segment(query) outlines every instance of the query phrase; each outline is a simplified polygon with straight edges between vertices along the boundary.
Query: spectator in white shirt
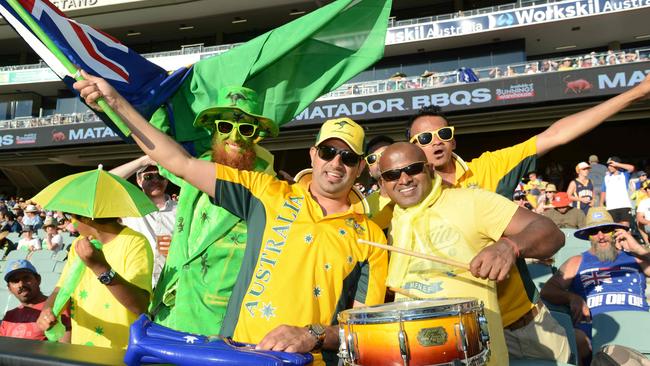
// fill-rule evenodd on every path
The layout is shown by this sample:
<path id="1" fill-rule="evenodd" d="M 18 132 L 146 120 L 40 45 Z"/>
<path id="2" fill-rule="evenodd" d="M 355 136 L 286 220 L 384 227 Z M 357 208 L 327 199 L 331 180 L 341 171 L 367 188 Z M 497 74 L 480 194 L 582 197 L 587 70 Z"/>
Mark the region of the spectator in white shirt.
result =
<path id="1" fill-rule="evenodd" d="M 17 247 L 18 250 L 27 250 L 31 252 L 34 251 L 41 250 L 42 248 L 40 240 L 34 236 L 34 231 L 33 227 L 29 225 L 24 225 L 22 231 L 22 237 L 19 241 Z"/>
<path id="2" fill-rule="evenodd" d="M 62 236 L 58 233 L 58 229 L 55 220 L 51 217 L 47 217 L 44 221 L 43 228 L 45 231 L 45 236 L 42 243 L 42 247 L 52 251 L 57 252 L 63 249 L 63 240 Z"/>

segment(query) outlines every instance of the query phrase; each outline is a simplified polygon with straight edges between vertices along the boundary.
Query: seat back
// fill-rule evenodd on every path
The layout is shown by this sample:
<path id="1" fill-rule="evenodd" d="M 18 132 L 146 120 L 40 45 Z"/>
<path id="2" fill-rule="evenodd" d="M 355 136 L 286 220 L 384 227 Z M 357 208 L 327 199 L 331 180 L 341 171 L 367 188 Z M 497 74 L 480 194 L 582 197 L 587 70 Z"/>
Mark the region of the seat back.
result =
<path id="1" fill-rule="evenodd" d="M 646 355 L 650 355 L 650 343 L 648 340 L 647 333 L 650 328 L 650 313 L 639 311 L 614 311 L 595 315 L 592 321 L 593 335 L 592 346 L 593 350 L 597 351 L 603 346 L 609 344 L 616 344 L 628 347 Z"/>
<path id="2" fill-rule="evenodd" d="M 574 365 L 578 365 L 578 352 L 573 323 L 571 317 L 567 314 L 563 312 L 555 311 L 551 311 L 552 316 L 556 319 L 561 326 L 565 329 L 569 343 L 571 354 L 568 362 Z"/>

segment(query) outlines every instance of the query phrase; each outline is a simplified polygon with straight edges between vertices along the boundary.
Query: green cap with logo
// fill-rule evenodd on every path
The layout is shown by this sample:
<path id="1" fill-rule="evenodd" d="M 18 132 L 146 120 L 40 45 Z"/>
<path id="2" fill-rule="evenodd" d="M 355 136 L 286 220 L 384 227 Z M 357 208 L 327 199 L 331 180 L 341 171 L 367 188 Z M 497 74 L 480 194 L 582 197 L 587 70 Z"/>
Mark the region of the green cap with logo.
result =
<path id="1" fill-rule="evenodd" d="M 225 118 L 228 113 L 232 113 L 236 115 L 242 113 L 254 118 L 259 122 L 260 133 L 260 137 L 277 136 L 279 132 L 278 126 L 274 121 L 269 118 L 262 116 L 262 108 L 259 102 L 259 95 L 253 90 L 245 87 L 237 86 L 228 86 L 220 89 L 217 95 L 217 100 L 215 105 L 204 110 L 197 116 L 194 122 L 194 126 L 199 127 L 203 127 L 211 131 L 215 129 L 215 121 L 230 118 Z"/>

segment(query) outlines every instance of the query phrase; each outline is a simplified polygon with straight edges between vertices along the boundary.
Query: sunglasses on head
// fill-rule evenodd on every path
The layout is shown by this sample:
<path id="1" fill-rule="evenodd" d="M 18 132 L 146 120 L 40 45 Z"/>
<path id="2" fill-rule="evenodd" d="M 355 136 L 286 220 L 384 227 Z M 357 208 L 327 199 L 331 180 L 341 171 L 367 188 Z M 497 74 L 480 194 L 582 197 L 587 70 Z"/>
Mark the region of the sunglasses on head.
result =
<path id="1" fill-rule="evenodd" d="M 433 141 L 433 136 L 436 135 L 440 141 L 446 142 L 454 138 L 454 126 L 447 126 L 441 128 L 434 131 L 428 131 L 422 132 L 414 136 L 410 140 L 410 142 L 415 144 L 416 143 L 422 146 L 430 145 Z"/>
<path id="2" fill-rule="evenodd" d="M 381 157 L 381 153 L 371 153 L 365 157 L 365 160 L 368 165 L 368 166 L 372 166 L 377 163 L 380 157 Z"/>
<path id="3" fill-rule="evenodd" d="M 421 161 L 420 162 L 416 162 L 409 165 L 405 167 L 397 169 L 393 169 L 381 172 L 381 176 L 383 180 L 389 182 L 398 180 L 401 176 L 403 172 L 409 176 L 413 176 L 424 172 L 425 162 Z"/>
<path id="4" fill-rule="evenodd" d="M 253 137 L 257 130 L 258 126 L 254 124 L 245 122 L 241 122 L 241 123 L 224 120 L 215 121 L 217 131 L 222 134 L 230 134 L 235 127 L 236 127 L 240 135 L 246 137 Z"/>
<path id="5" fill-rule="evenodd" d="M 350 150 L 342 149 L 338 149 L 334 147 L 325 145 L 321 145 L 317 147 L 317 149 L 319 158 L 326 161 L 330 161 L 334 159 L 336 155 L 340 155 L 342 161 L 344 165 L 351 167 L 355 167 L 361 160 L 361 156 L 357 154 Z"/>

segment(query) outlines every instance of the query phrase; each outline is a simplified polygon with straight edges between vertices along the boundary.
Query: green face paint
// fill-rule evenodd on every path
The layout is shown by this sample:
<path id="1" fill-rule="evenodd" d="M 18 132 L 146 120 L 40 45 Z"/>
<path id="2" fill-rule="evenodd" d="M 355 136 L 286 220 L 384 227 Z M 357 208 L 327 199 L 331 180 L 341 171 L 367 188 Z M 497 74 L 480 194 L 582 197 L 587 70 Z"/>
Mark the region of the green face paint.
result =
<path id="1" fill-rule="evenodd" d="M 256 141 L 259 131 L 259 126 L 258 121 L 254 118 L 245 114 L 237 112 L 229 112 L 221 115 L 221 119 L 215 121 L 215 131 L 213 141 L 214 145 L 213 148 L 221 149 L 228 154 L 242 153 L 244 151 L 251 150 Z"/>

